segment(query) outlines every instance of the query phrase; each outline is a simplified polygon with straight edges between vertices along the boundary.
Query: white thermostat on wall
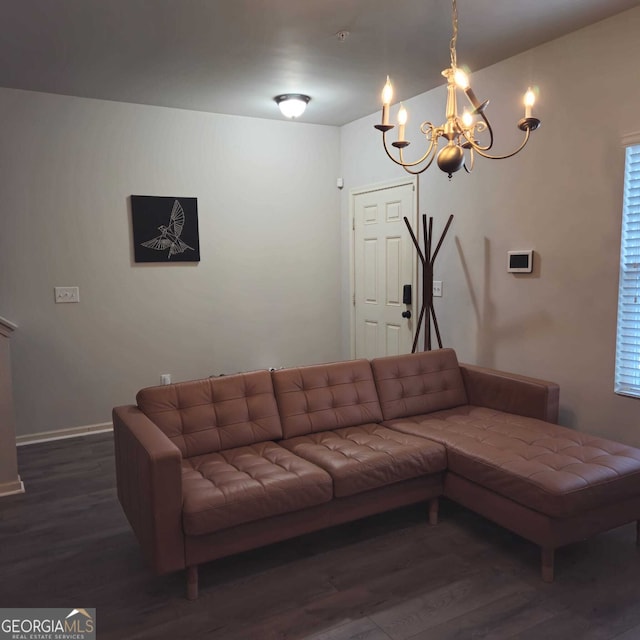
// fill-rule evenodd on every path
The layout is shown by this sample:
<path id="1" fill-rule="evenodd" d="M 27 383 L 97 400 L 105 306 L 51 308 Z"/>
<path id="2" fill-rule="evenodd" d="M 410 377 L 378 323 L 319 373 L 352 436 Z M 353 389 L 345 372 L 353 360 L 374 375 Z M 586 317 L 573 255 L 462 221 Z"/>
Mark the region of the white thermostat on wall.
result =
<path id="1" fill-rule="evenodd" d="M 508 251 L 508 258 L 507 271 L 510 273 L 531 273 L 533 264 L 533 250 L 523 250 L 517 251 Z"/>

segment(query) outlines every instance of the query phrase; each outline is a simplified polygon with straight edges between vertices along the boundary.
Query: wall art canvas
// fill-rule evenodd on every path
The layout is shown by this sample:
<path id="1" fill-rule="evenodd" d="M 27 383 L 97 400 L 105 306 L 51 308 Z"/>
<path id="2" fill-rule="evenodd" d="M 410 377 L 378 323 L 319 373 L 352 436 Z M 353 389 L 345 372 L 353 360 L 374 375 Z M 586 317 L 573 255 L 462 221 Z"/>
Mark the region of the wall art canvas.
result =
<path id="1" fill-rule="evenodd" d="M 189 197 L 166 197 L 131 195 L 131 202 L 134 251 L 135 262 L 147 263 L 152 262 L 166 263 L 185 262 L 198 262 L 200 257 L 197 203 L 197 198 Z"/>

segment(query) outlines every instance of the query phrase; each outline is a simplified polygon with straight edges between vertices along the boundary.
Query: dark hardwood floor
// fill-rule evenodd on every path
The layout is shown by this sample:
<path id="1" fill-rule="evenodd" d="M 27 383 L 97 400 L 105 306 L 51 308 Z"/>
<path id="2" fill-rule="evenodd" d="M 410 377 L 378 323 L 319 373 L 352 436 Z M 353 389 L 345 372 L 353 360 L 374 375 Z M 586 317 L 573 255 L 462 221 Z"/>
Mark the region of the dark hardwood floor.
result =
<path id="1" fill-rule="evenodd" d="M 204 565 L 201 569 L 199 601 L 185 600 L 183 573 L 156 578 L 147 570 L 116 498 L 112 438 L 111 433 L 21 447 L 19 453 L 20 472 L 28 493 L 0 499 L 0 607 L 96 607 L 98 637 L 102 640 L 182 639 L 249 640 L 296 639 L 316 640 L 487 639 L 575 640 L 640 639 L 640 553 L 636 547 L 633 524 L 561 550 L 556 554 L 556 582 L 549 585 L 539 580 L 539 552 L 535 546 L 448 501 L 442 501 L 440 525 L 429 527 L 423 505 L 402 509 Z"/>

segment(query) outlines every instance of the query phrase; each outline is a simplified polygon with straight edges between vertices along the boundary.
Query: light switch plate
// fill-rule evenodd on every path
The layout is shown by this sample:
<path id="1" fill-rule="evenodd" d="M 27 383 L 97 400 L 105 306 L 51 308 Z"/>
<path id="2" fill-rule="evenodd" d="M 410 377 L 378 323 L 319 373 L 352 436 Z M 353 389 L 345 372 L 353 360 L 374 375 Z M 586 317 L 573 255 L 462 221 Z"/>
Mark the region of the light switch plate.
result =
<path id="1" fill-rule="evenodd" d="M 73 287 L 55 287 L 55 303 L 79 303 L 79 287 L 75 286 Z"/>
<path id="2" fill-rule="evenodd" d="M 433 281 L 433 286 L 432 293 L 433 297 L 442 297 L 443 293 L 442 292 L 443 290 L 442 281 Z"/>

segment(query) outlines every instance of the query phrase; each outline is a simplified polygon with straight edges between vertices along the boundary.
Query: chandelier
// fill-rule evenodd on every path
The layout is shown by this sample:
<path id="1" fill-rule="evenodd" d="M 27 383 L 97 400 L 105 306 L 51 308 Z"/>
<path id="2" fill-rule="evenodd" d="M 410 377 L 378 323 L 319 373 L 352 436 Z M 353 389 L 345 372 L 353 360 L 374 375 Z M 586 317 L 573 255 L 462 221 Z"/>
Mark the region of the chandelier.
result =
<path id="1" fill-rule="evenodd" d="M 540 126 L 540 120 L 531 115 L 536 95 L 530 87 L 524 95 L 525 115 L 517 124 L 518 129 L 524 132 L 524 138 L 519 146 L 513 151 L 505 155 L 493 155 L 489 154 L 494 142 L 493 130 L 485 112 L 489 101 L 480 102 L 470 86 L 468 76 L 463 69 L 458 67 L 456 48 L 458 32 L 458 16 L 456 0 L 452 0 L 452 21 L 453 33 L 450 42 L 451 66 L 441 72 L 447 81 L 446 122 L 438 127 L 427 121 L 421 123 L 420 130 L 426 140 L 427 148 L 423 156 L 415 161 L 407 161 L 404 157 L 404 150 L 410 143 L 405 138 L 405 127 L 407 120 L 407 111 L 401 103 L 398 115 L 398 138 L 390 144 L 397 150 L 397 157 L 390 151 L 387 135 L 394 128 L 394 124 L 389 124 L 389 112 L 393 94 L 392 87 L 388 77 L 382 93 L 382 122 L 373 126 L 382 132 L 384 149 L 391 160 L 405 169 L 409 173 L 416 175 L 425 171 L 437 157 L 438 167 L 451 178 L 453 173 L 464 167 L 467 172 L 472 172 L 475 154 L 491 159 L 505 159 L 513 156 L 523 149 L 529 140 L 530 134 Z M 458 88 L 464 92 L 473 110 L 465 109 L 460 117 L 458 113 L 457 98 Z M 446 143 L 439 149 L 440 138 Z"/>

